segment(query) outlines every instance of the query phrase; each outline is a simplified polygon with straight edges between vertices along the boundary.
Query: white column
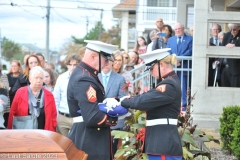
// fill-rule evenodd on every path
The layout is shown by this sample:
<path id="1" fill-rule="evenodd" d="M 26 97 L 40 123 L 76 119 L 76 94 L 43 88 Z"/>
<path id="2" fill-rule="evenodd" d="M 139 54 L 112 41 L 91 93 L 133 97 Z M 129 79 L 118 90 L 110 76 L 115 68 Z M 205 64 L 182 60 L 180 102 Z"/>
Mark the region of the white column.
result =
<path id="1" fill-rule="evenodd" d="M 238 105 L 239 101 L 240 93 L 238 88 L 230 87 L 232 88 L 220 87 L 208 87 L 208 69 L 209 57 L 220 57 L 222 56 L 239 58 L 239 47 L 229 49 L 226 47 L 208 46 L 209 40 L 209 23 L 218 22 L 233 22 L 237 23 L 240 21 L 239 12 L 214 12 L 216 11 L 209 12 L 210 8 L 211 0 L 195 0 L 195 8 L 194 23 L 195 31 L 193 36 L 194 42 L 193 40 L 192 81 L 192 94 L 197 93 L 195 98 L 193 101 L 194 110 L 193 113 L 193 118 L 194 124 L 198 123 L 198 127 L 203 128 L 212 128 L 219 129 L 219 117 L 221 116 L 223 107 L 233 105 Z"/>
<path id="2" fill-rule="evenodd" d="M 177 22 L 179 22 L 185 25 L 186 28 L 187 25 L 187 5 L 191 5 L 194 4 L 195 6 L 194 1 L 195 0 L 178 0 L 177 3 Z"/>
<path id="3" fill-rule="evenodd" d="M 122 16 L 121 29 L 121 48 L 126 49 L 124 50 L 128 50 L 128 37 L 129 21 L 129 14 L 127 10 L 126 12 L 122 12 Z"/>

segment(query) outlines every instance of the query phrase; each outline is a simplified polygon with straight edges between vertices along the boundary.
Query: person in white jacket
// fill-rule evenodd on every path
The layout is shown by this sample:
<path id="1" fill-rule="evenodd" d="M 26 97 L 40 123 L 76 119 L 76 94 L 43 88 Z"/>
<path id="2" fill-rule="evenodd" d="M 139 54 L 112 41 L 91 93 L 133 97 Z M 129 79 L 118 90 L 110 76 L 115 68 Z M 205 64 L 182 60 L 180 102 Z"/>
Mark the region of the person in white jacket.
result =
<path id="1" fill-rule="evenodd" d="M 0 86 L 1 87 L 0 90 L 0 129 L 5 129 L 4 122 L 4 118 L 3 116 L 4 112 L 3 114 L 5 107 L 6 109 L 6 107 L 8 103 L 7 90 L 3 88 Z"/>

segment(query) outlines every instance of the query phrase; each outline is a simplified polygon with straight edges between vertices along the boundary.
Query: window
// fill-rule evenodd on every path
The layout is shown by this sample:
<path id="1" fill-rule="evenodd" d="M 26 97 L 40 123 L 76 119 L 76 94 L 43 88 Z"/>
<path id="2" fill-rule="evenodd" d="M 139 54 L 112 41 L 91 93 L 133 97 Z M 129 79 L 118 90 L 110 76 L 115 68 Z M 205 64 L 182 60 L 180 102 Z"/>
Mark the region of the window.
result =
<path id="1" fill-rule="evenodd" d="M 189 27 L 194 24 L 194 6 L 190 5 L 188 6 L 187 7 L 187 28 L 191 28 Z"/>
<path id="2" fill-rule="evenodd" d="M 147 6 L 154 7 L 176 7 L 176 0 L 147 0 Z"/>

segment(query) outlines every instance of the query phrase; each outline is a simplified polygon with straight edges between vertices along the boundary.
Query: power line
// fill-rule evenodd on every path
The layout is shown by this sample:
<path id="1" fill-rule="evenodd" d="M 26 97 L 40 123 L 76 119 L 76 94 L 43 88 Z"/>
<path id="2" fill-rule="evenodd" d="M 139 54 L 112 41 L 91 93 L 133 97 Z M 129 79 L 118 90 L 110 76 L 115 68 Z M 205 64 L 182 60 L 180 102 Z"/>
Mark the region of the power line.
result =
<path id="1" fill-rule="evenodd" d="M 55 7 L 51 6 L 50 8 L 61 9 L 76 9 L 74 10 L 84 9 L 88 10 L 91 8 L 85 7 L 72 8 L 68 7 Z M 14 4 L 11 6 L 15 6 L 30 7 L 42 7 L 47 8 L 47 6 L 38 5 L 40 6 L 32 5 L 20 5 Z M 156 13 L 150 12 L 144 12 L 140 11 L 142 12 L 136 11 L 136 13 L 145 13 L 158 14 L 162 12 L 154 12 Z M 12 5 L 10 4 L 0 4 L 0 6 L 3 5 Z M 91 9 L 94 10 L 101 10 L 98 8 L 93 8 L 95 9 Z M 111 10 L 102 10 L 105 11 L 113 11 Z M 171 14 L 173 13 L 168 13 Z"/>
<path id="2" fill-rule="evenodd" d="M 42 16 L 32 13 L 29 11 L 23 8 L 19 5 L 16 6 L 18 7 L 26 12 L 35 16 L 43 18 L 45 16 Z M 11 6 L 13 3 L 14 2 L 10 1 L 11 3 L 10 2 Z"/>
<path id="3" fill-rule="evenodd" d="M 134 7 L 135 5 L 135 7 L 142 6 L 151 7 L 155 7 L 157 6 L 152 5 L 153 6 L 145 5 L 141 5 L 134 3 L 126 3 L 128 4 L 121 3 L 117 3 L 103 2 L 90 1 L 86 1 L 74 0 L 52 0 L 52 1 L 67 2 L 80 2 L 87 3 L 100 4 L 104 4 L 115 5 L 113 4 L 117 5 L 126 6 Z M 171 7 L 175 7 L 173 6 L 168 6 Z M 161 7 L 162 6 L 158 6 L 157 7 Z"/>
<path id="4" fill-rule="evenodd" d="M 36 5 L 40 5 L 38 4 L 37 4 L 29 0 L 26 0 L 32 4 Z"/>
<path id="5" fill-rule="evenodd" d="M 53 8 L 53 11 L 61 18 L 67 21 L 72 23 L 76 24 L 78 23 L 74 22 L 71 20 L 59 14 L 56 10 L 56 9 Z"/>
<path id="6" fill-rule="evenodd" d="M 98 18 L 94 15 L 96 14 L 93 14 L 91 10 L 87 10 L 92 14 L 93 18 L 94 16 L 97 20 Z M 85 5 L 86 6 L 87 6 L 91 7 L 85 3 L 78 0 L 78 2 L 79 2 Z"/>
<path id="7" fill-rule="evenodd" d="M 25 5 L 21 5 L 15 4 L 17 3 L 12 3 L 9 5 L 16 6 L 14 5 L 18 6 L 16 5 L 20 6 L 29 7 L 45 7 L 45 8 L 48 6 L 36 5 L 29 5 L 23 4 Z M 51 8 L 67 9 L 77 9 L 79 8 L 64 7 L 55 7 L 51 6 Z M 141 5 L 136 5 L 136 7 L 139 6 L 144 6 L 151 7 L 153 6 Z M 136 13 L 153 13 L 151 12 L 137 12 L 136 10 Z M 85 1 L 83 2 L 90 3 L 97 3 L 95 2 L 91 2 Z M 97 4 L 106 4 L 102 2 L 100 3 Z M 10 4 L 0 4 L 1 5 L 8 5 Z M 129 4 L 120 4 L 123 5 L 131 5 Z M 87 9 L 89 8 L 87 7 L 81 7 Z M 103 10 L 106 11 L 113 11 L 111 10 Z M 57 1 L 62 1 L 60 0 L 54 0 Z M 79 2 L 81 1 L 77 1 L 75 2 Z M 114 4 L 116 3 L 111 3 Z M 98 9 L 100 8 L 95 8 Z M 64 2 L 63 0 L 62 2 Z M 158 14 L 157 12 L 156 14 Z M 134 8 L 133 9 L 134 11 Z"/>
<path id="8" fill-rule="evenodd" d="M 44 18 L 44 16 L 42 16 L 32 13 L 29 11 L 25 9 L 20 6 L 17 6 L 26 12 L 35 16 L 39 17 Z"/>
<path id="9" fill-rule="evenodd" d="M 72 0 L 51 0 L 53 1 L 68 2 L 78 2 L 89 3 L 93 3 L 97 4 L 95 3 L 100 4 L 98 3 L 103 4 L 114 4 L 119 5 L 117 4 L 121 5 L 134 6 L 148 6 L 146 5 L 138 5 L 135 3 L 121 4 L 123 3 L 116 3 L 102 2 L 87 1 Z"/>

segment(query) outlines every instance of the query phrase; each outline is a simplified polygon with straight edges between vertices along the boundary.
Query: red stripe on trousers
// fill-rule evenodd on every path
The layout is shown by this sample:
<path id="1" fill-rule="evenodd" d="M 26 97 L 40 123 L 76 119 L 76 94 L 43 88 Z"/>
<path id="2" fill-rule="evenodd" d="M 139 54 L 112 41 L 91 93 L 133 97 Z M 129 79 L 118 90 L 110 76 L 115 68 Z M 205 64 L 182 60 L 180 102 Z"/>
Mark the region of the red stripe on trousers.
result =
<path id="1" fill-rule="evenodd" d="M 163 160 L 167 160 L 166 159 L 165 155 L 161 155 L 161 159 Z"/>

